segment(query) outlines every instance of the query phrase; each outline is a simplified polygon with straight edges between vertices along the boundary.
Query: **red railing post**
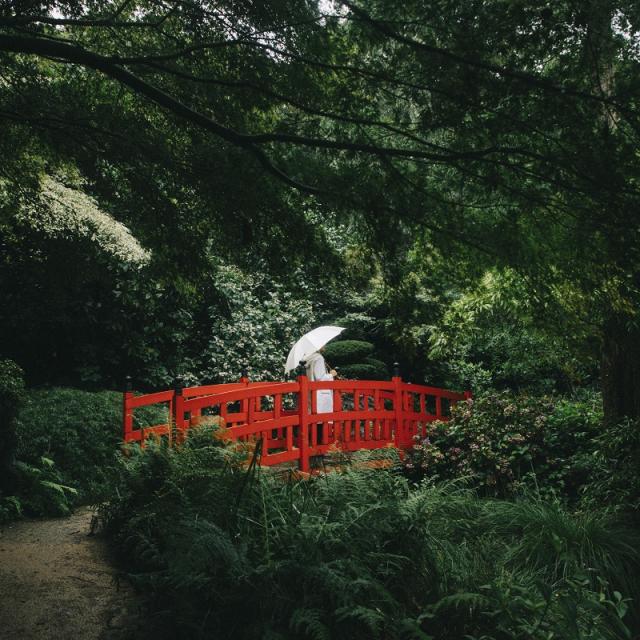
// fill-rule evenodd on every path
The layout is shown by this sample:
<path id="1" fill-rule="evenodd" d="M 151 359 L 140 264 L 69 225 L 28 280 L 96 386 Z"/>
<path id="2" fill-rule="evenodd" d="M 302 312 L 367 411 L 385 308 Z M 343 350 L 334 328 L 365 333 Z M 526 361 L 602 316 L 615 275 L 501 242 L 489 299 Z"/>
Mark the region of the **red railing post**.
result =
<path id="1" fill-rule="evenodd" d="M 176 430 L 176 437 L 177 441 L 183 441 L 185 433 L 184 402 L 183 390 L 180 381 L 176 381 L 174 388 L 174 394 L 173 409 L 174 413 L 173 418 Z"/>
<path id="2" fill-rule="evenodd" d="M 394 398 L 393 403 L 394 405 L 395 421 L 394 443 L 397 449 L 402 446 L 404 437 L 403 428 L 403 413 L 402 390 L 402 380 L 399 369 L 399 365 L 396 361 L 394 364 L 394 374 L 391 381 L 394 383 Z"/>
<path id="3" fill-rule="evenodd" d="M 299 468 L 301 472 L 309 472 L 309 404 L 308 379 L 306 375 L 301 375 L 297 378 L 299 386 L 298 404 L 299 420 L 299 445 L 300 451 Z"/>
<path id="4" fill-rule="evenodd" d="M 123 433 L 125 442 L 129 441 L 133 430 L 133 414 L 129 407 L 129 403 L 133 396 L 131 376 L 126 376 L 123 394 Z"/>
<path id="5" fill-rule="evenodd" d="M 245 363 L 241 371 L 241 376 L 239 382 L 243 384 L 247 387 L 249 386 L 248 368 Z M 248 399 L 244 399 L 240 401 L 240 411 L 246 415 L 248 421 L 249 407 L 249 403 L 253 401 L 253 398 L 251 401 Z"/>

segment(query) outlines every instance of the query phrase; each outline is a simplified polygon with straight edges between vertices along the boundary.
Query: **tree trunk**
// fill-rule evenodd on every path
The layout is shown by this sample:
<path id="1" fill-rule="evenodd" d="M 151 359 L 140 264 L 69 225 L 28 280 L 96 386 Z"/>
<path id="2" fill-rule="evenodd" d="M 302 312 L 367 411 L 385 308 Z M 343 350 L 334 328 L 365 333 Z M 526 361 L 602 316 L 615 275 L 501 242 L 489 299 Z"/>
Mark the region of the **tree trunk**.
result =
<path id="1" fill-rule="evenodd" d="M 640 328 L 627 316 L 611 313 L 605 322 L 602 351 L 601 372 L 604 416 L 606 424 L 613 424 L 626 417 L 631 418 L 640 418 Z"/>

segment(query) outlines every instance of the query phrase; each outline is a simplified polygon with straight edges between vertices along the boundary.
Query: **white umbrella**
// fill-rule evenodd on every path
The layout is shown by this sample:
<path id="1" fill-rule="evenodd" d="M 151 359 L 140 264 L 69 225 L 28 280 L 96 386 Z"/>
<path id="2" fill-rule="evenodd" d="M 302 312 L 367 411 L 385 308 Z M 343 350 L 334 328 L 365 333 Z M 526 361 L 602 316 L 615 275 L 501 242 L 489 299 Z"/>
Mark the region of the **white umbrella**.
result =
<path id="1" fill-rule="evenodd" d="M 331 340 L 341 333 L 346 328 L 334 326 L 320 326 L 303 335 L 293 346 L 290 351 L 285 366 L 285 374 L 290 372 L 298 366 L 302 360 L 306 360 L 310 355 L 317 351 Z"/>

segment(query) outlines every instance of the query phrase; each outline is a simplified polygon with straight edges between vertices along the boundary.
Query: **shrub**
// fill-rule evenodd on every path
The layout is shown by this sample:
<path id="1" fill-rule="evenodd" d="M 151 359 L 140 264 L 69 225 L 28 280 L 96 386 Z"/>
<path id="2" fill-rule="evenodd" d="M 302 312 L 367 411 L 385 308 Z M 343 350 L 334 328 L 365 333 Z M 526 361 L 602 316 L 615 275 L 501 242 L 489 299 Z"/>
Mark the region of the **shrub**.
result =
<path id="1" fill-rule="evenodd" d="M 0 524 L 3 524 L 19 518 L 22 514 L 22 505 L 19 498 L 15 496 L 0 497 Z"/>
<path id="2" fill-rule="evenodd" d="M 459 389 L 470 379 L 475 390 L 493 388 L 518 390 L 536 394 L 565 392 L 587 384 L 597 376 L 598 353 L 592 333 L 586 326 L 571 321 L 571 314 L 566 313 L 567 291 L 558 291 L 545 298 L 545 322 L 541 322 L 538 303 L 533 303 L 527 278 L 511 269 L 494 268 L 487 271 L 473 287 L 451 299 L 439 321 L 428 328 L 429 357 L 439 363 L 448 379 L 447 385 Z"/>
<path id="3" fill-rule="evenodd" d="M 22 377 L 22 370 L 13 361 L 3 360 L 0 364 L 0 420 L 2 420 L 0 431 L 2 457 L 0 471 L 0 522 L 7 522 L 19 517 L 24 513 L 42 515 L 61 515 L 68 512 L 72 503 L 72 496 L 77 493 L 75 489 L 64 484 L 52 460 L 43 456 L 34 456 L 32 465 L 15 458 L 20 456 L 19 435 L 20 424 L 19 415 L 28 396 L 24 392 L 24 383 Z"/>
<path id="4" fill-rule="evenodd" d="M 17 364 L 10 360 L 0 360 L 0 441 L 1 445 L 0 450 L 0 496 L 2 491 L 7 492 L 11 490 L 13 482 L 12 468 L 16 445 L 16 430 L 15 419 L 23 396 L 24 388 L 23 372 Z"/>
<path id="5" fill-rule="evenodd" d="M 374 346 L 369 342 L 357 340 L 342 340 L 332 342 L 326 345 L 324 352 L 325 359 L 333 366 L 352 363 L 362 361 L 373 353 Z"/>
<path id="6" fill-rule="evenodd" d="M 382 361 L 375 358 L 369 357 L 365 359 L 364 363 L 376 368 L 376 379 L 389 379 L 389 371 L 387 365 Z"/>
<path id="7" fill-rule="evenodd" d="M 207 338 L 194 360 L 187 368 L 191 370 L 191 375 L 186 377 L 191 383 L 200 380 L 223 382 L 235 382 L 239 378 L 243 363 L 247 364 L 249 377 L 253 380 L 271 380 L 281 378 L 283 362 L 289 346 L 314 325 L 316 312 L 309 298 L 293 293 L 263 273 L 248 274 L 235 267 L 219 264 L 214 269 L 213 277 L 220 302 L 207 308 L 208 325 L 199 332 Z"/>
<path id="8" fill-rule="evenodd" d="M 103 509 L 108 531 L 127 561 L 135 583 L 151 598 L 159 625 L 169 637 L 294 638 L 298 639 L 423 638 L 455 640 L 466 638 L 618 638 L 630 633 L 625 624 L 629 599 L 639 595 L 635 576 L 640 569 L 640 536 L 607 513 L 572 516 L 559 505 L 529 499 L 514 503 L 478 498 L 475 493 L 454 483 L 436 486 L 426 481 L 412 489 L 403 477 L 384 470 L 349 469 L 300 482 L 251 465 L 243 467 L 237 453 L 206 432 L 195 431 L 181 448 L 152 445 L 121 460 L 121 472 L 109 505 Z"/>
<path id="9" fill-rule="evenodd" d="M 349 379 L 388 379 L 388 370 L 384 362 L 371 356 L 375 346 L 369 342 L 358 340 L 340 340 L 329 344 L 325 347 L 324 354 L 327 361 L 336 368 L 341 377 Z"/>
<path id="10" fill-rule="evenodd" d="M 56 467 L 54 461 L 43 456 L 36 462 L 29 464 L 18 460 L 15 464 L 18 481 L 18 489 L 20 508 L 20 513 L 24 512 L 29 515 L 42 516 L 62 516 L 70 513 L 76 501 L 78 490 L 66 484 L 62 474 Z"/>
<path id="11" fill-rule="evenodd" d="M 545 495 L 564 496 L 574 500 L 590 474 L 583 454 L 590 450 L 593 438 L 600 432 L 602 419 L 597 396 L 591 396 L 582 401 L 557 400 L 519 395 L 509 392 L 485 394 L 478 399 L 459 403 L 452 409 L 452 419 L 448 422 L 434 422 L 427 438 L 414 444 L 404 463 L 405 472 L 415 481 L 427 475 L 447 479 L 470 476 L 478 490 L 487 495 L 506 497 L 516 495 L 524 489 L 534 489 Z"/>
<path id="12" fill-rule="evenodd" d="M 31 481 L 38 478 L 64 486 L 69 486 L 78 493 L 68 495 L 70 503 L 98 499 L 110 481 L 116 453 L 119 449 L 122 437 L 122 394 L 111 391 L 90 392 L 67 388 L 29 389 L 17 419 L 17 457 L 23 463 L 22 474 L 27 497 L 38 485 Z M 164 421 L 167 415 L 161 408 L 152 407 L 135 412 L 137 420 L 144 424 Z M 25 501 L 31 513 L 40 514 L 52 511 L 46 507 L 48 497 L 56 495 L 48 492 L 40 500 L 32 496 Z M 57 493 L 61 493 L 56 489 L 48 488 Z M 52 462 L 42 464 L 44 459 Z"/>
<path id="13" fill-rule="evenodd" d="M 337 370 L 340 377 L 347 379 L 353 379 L 374 380 L 385 379 L 389 376 L 384 368 L 367 363 L 363 363 L 361 364 L 357 364 L 343 365 L 339 366 Z"/>
<path id="14" fill-rule="evenodd" d="M 624 420 L 618 424 L 609 426 L 593 439 L 591 451 L 583 456 L 582 462 L 589 475 L 589 481 L 585 484 L 581 501 L 584 508 L 592 509 L 604 504 L 617 509 L 640 512 L 640 420 Z"/>

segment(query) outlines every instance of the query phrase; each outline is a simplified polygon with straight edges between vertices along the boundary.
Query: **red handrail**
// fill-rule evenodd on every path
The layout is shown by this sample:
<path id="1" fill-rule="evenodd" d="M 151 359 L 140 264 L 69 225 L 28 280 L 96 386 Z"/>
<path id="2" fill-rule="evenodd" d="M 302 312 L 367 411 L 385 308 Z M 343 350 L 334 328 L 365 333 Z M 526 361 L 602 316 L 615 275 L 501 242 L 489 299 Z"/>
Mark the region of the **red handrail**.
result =
<path id="1" fill-rule="evenodd" d="M 395 376 L 391 381 L 347 380 L 312 382 L 304 375 L 293 382 L 250 382 L 245 378 L 237 383 L 192 387 L 136 396 L 130 391 L 124 392 L 123 413 L 124 442 L 143 442 L 150 436 L 172 435 L 171 422 L 180 440 L 188 429 L 201 423 L 203 410 L 220 418 L 232 440 L 262 443 L 260 463 L 267 466 L 296 461 L 301 471 L 308 471 L 310 457 L 324 454 L 336 447 L 346 451 L 395 447 L 405 449 L 411 446 L 415 437 L 426 437 L 430 423 L 436 420 L 448 420 L 450 404 L 472 397 L 470 392 L 461 393 L 435 387 L 408 383 Z M 161 403 L 167 405 L 167 423 L 140 428 L 134 428 L 134 409 Z M 333 411 L 318 412 L 318 393 L 322 391 L 331 391 L 333 395 Z"/>

